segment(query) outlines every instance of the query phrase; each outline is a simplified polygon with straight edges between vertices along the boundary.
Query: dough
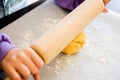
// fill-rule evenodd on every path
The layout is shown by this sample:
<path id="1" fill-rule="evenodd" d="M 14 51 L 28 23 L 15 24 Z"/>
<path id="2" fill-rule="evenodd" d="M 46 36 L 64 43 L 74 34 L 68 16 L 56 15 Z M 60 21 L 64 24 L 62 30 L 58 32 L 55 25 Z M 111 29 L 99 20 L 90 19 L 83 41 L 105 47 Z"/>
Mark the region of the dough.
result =
<path id="1" fill-rule="evenodd" d="M 72 41 L 69 45 L 68 43 L 68 45 L 62 52 L 66 54 L 71 55 L 76 53 L 84 46 L 86 39 L 85 33 L 83 32 L 82 32 L 73 40 Z"/>

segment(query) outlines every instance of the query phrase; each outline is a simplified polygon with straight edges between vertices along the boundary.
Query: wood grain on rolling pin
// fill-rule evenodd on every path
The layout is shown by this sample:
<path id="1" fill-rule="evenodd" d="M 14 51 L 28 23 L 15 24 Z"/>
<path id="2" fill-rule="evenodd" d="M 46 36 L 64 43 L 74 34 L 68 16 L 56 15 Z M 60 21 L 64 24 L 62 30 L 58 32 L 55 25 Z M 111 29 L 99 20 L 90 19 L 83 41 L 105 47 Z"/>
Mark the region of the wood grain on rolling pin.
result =
<path id="1" fill-rule="evenodd" d="M 34 43 L 31 45 L 31 49 L 32 48 L 42 57 L 45 62 L 45 64 L 49 63 L 52 60 L 69 44 L 87 25 L 103 10 L 104 6 L 103 1 L 101 0 L 85 0 L 85 1 L 70 13 L 65 17 L 58 23 L 53 27 L 50 29 L 43 35 Z"/>

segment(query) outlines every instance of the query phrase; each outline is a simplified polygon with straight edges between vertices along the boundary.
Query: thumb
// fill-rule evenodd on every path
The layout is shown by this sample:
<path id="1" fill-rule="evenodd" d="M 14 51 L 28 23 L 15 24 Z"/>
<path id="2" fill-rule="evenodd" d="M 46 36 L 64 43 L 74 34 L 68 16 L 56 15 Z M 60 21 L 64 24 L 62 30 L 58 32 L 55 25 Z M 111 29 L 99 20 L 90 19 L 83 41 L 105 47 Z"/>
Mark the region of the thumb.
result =
<path id="1" fill-rule="evenodd" d="M 106 6 L 110 1 L 111 0 L 103 0 L 104 5 Z"/>
<path id="2" fill-rule="evenodd" d="M 103 12 L 106 13 L 108 13 L 108 9 L 104 8 Z"/>
<path id="3" fill-rule="evenodd" d="M 35 74 L 33 74 L 33 76 L 34 80 L 40 80 L 39 73 Z"/>

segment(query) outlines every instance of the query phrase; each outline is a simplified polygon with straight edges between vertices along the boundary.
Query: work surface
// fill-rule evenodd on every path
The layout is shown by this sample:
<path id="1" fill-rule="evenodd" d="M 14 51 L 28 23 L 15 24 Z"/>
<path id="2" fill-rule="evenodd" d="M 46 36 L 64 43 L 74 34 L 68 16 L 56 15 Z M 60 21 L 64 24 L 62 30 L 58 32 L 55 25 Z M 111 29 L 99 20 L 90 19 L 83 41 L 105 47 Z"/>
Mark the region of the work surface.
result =
<path id="1" fill-rule="evenodd" d="M 78 54 L 69 56 L 62 54 L 62 53 L 55 58 L 51 63 L 43 67 L 41 71 L 40 72 L 41 80 L 119 80 L 120 78 L 120 30 L 120 15 L 118 15 L 110 11 L 110 12 L 106 14 L 102 13 L 91 22 L 84 31 L 85 31 L 86 35 L 86 43 L 84 47 L 82 48 Z M 33 10 L 29 13 L 25 15 L 11 24 L 2 29 L 1 32 L 3 32 L 9 35 L 12 39 L 13 43 L 21 47 L 26 47 L 30 45 L 32 43 L 38 38 L 51 27 L 54 27 L 54 24 L 61 20 L 67 13 L 69 13 L 55 5 L 56 4 L 52 1 L 48 1 Z M 29 79 L 32 80 L 32 79 L 33 78 Z M 67 30 L 66 33 L 67 35 Z"/>

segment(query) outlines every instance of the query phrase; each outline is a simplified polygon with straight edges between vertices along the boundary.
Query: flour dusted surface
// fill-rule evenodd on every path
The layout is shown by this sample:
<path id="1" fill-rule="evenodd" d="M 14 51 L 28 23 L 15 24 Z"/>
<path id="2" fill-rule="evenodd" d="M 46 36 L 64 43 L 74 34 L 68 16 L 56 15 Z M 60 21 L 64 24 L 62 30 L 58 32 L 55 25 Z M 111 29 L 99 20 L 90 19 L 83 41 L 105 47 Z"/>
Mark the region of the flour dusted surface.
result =
<path id="1" fill-rule="evenodd" d="M 120 43 L 120 37 L 113 29 L 113 27 L 119 27 L 117 26 L 111 26 L 110 22 L 101 18 L 102 15 L 98 17 L 90 24 L 88 26 L 85 30 L 86 36 L 86 42 L 85 46 L 81 49 L 79 53 L 74 55 L 69 56 L 61 53 L 61 54 L 57 56 L 54 60 L 43 68 L 40 72 L 41 80 L 118 80 L 120 75 L 120 71 L 118 71 L 118 70 L 120 66 L 120 61 L 119 63 L 120 58 L 120 54 L 117 53 Z"/>

